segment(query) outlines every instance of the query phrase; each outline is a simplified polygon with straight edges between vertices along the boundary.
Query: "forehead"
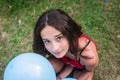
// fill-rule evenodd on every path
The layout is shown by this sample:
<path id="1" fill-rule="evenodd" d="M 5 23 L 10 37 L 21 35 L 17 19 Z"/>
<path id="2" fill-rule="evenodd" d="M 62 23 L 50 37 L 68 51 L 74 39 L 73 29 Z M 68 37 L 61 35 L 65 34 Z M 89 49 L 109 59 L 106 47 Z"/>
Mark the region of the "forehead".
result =
<path id="1" fill-rule="evenodd" d="M 40 33 L 40 34 L 42 38 L 46 38 L 53 37 L 61 33 L 60 31 L 51 26 L 49 26 L 47 25 Z"/>

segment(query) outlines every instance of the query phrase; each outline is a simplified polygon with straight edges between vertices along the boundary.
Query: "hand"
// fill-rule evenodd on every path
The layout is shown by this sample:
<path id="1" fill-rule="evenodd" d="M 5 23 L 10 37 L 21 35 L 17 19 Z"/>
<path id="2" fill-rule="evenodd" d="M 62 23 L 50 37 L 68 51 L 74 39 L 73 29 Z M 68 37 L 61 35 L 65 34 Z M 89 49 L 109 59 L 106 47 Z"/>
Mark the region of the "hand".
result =
<path id="1" fill-rule="evenodd" d="M 57 75 L 56 80 L 61 80 L 62 79 L 59 75 L 58 77 Z"/>

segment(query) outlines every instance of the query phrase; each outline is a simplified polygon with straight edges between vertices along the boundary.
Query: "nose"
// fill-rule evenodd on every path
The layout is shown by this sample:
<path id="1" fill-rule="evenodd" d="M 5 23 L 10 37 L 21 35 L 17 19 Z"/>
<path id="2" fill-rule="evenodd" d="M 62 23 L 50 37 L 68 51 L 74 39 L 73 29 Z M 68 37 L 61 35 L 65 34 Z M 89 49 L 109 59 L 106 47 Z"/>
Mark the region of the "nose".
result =
<path id="1" fill-rule="evenodd" d="M 52 45 L 52 49 L 54 53 L 55 52 L 59 50 L 59 44 L 56 42 L 55 41 Z"/>

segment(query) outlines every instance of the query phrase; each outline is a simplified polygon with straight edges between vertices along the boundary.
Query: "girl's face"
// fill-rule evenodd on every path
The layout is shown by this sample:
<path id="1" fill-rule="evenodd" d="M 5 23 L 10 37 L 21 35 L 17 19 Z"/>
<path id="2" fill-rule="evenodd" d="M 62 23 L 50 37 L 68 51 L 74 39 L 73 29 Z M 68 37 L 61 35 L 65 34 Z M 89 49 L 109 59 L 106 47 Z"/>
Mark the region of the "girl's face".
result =
<path id="1" fill-rule="evenodd" d="M 68 52 L 69 48 L 69 44 L 68 41 L 62 33 L 54 28 L 55 27 L 49 26 L 47 25 L 41 32 L 40 34 L 44 44 L 46 48 L 51 54 L 57 58 L 62 58 L 64 56 L 66 56 L 64 55 Z"/>

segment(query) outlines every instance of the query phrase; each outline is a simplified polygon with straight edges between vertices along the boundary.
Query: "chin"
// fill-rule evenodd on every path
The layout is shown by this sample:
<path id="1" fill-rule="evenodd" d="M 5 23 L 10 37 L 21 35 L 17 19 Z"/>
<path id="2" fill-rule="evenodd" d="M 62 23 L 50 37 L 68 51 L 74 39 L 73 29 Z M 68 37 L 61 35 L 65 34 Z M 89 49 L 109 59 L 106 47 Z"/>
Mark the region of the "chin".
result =
<path id="1" fill-rule="evenodd" d="M 64 56 L 54 56 L 57 58 L 62 58 Z"/>

